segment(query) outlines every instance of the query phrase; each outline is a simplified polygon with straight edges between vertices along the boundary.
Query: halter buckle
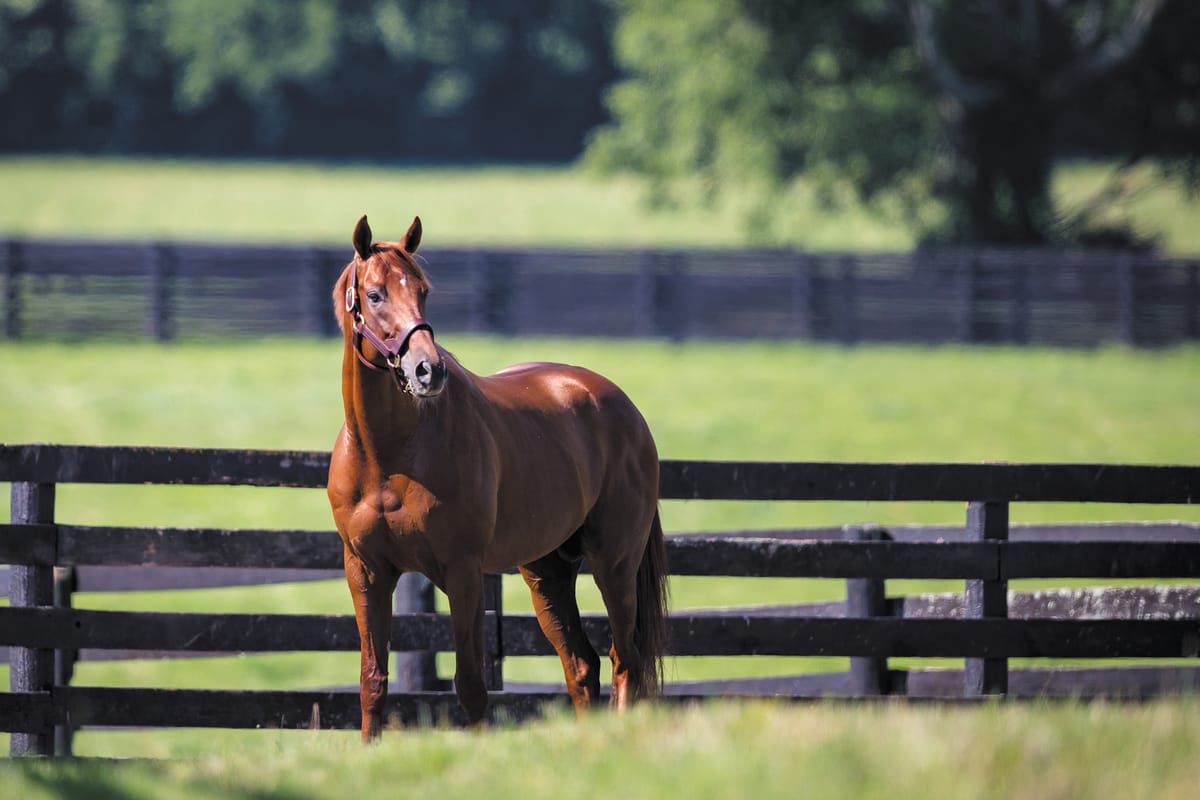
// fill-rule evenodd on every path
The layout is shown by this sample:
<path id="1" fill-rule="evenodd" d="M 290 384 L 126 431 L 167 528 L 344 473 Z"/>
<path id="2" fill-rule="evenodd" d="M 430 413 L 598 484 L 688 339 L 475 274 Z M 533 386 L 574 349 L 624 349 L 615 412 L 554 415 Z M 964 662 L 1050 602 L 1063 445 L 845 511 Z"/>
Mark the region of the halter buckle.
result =
<path id="1" fill-rule="evenodd" d="M 347 313 L 351 313 L 354 309 L 356 305 L 356 292 L 353 285 L 347 287 L 345 295 L 345 309 Z"/>

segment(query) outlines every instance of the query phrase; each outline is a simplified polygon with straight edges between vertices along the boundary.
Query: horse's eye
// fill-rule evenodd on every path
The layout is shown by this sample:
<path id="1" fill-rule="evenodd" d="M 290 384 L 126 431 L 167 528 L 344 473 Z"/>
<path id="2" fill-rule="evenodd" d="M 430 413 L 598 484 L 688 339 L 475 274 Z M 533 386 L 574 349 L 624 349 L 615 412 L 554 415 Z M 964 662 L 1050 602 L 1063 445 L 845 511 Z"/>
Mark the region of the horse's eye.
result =
<path id="1" fill-rule="evenodd" d="M 366 293 L 367 300 L 373 304 L 377 304 L 382 301 L 382 297 L 378 291 L 371 290 Z"/>

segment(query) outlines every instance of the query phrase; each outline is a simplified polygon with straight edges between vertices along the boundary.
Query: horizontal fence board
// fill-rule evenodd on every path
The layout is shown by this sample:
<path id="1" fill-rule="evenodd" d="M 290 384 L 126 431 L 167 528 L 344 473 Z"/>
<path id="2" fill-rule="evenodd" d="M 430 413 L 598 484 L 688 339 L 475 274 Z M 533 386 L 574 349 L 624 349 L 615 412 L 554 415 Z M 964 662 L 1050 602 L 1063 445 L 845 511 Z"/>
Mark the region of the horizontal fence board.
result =
<path id="1" fill-rule="evenodd" d="M 46 730 L 64 717 L 57 711 L 50 692 L 5 692 L 0 692 L 0 732 L 11 733 L 39 733 Z"/>
<path id="2" fill-rule="evenodd" d="M 0 645 L 38 648 L 203 651 L 228 652 L 359 651 L 359 639 L 353 615 L 252 614 L 223 614 L 97 611 L 65 608 L 36 607 L 32 608 L 0 608 Z M 449 616 L 429 613 L 393 617 L 392 646 L 394 650 L 454 650 Z M 494 616 L 487 615 L 487 637 L 494 639 Z"/>
<path id="3" fill-rule="evenodd" d="M 1048 577 L 1133 578 L 1200 578 L 1200 541 L 1115 542 L 1111 541 L 1065 542 L 1021 541 L 991 542 L 841 541 L 692 535 L 667 538 L 670 571 L 677 575 L 909 579 L 1007 579 Z M 58 565 L 145 565 L 167 567 L 219 567 L 304 568 L 331 571 L 341 567 L 342 545 L 334 532 L 137 528 L 57 526 Z M 45 564 L 45 539 L 56 531 L 52 526 L 0 526 L 0 541 L 9 539 L 4 530 L 15 530 L 6 556 L 11 562 Z"/>
<path id="4" fill-rule="evenodd" d="M 1034 592 L 1008 592 L 1009 619 L 1146 620 L 1200 620 L 1200 585 L 1157 585 L 1144 586 L 1039 590 Z M 687 619 L 703 617 L 843 618 L 847 615 L 844 600 L 809 604 L 724 607 L 678 610 L 673 613 L 674 624 L 687 626 Z M 963 619 L 966 613 L 963 594 L 936 594 L 889 598 L 892 616 L 914 619 Z M 506 655 L 553 655 L 531 616 L 509 615 L 504 618 Z M 214 651 L 128 650 L 100 648 L 86 648 L 79 651 L 79 661 L 97 661 L 223 655 Z M 608 625 L 602 616 L 585 617 L 585 627 L 598 650 L 606 650 L 609 640 Z M 0 663 L 7 663 L 7 648 L 0 647 Z"/>
<path id="5" fill-rule="evenodd" d="M 127 565 L 190 567 L 259 567 L 332 570 L 342 568 L 343 546 L 336 531 L 186 529 L 107 527 L 59 526 L 59 565 Z"/>
<path id="6" fill-rule="evenodd" d="M 788 250 L 471 250 L 432 249 L 427 257 L 438 287 L 432 312 L 438 331 L 607 336 L 803 338 L 828 341 L 1007 342 L 1091 347 L 1105 340 L 1156 346 L 1196 338 L 1199 301 L 1195 260 L 1103 250 L 925 248 L 903 253 L 811 253 Z M 344 248 L 162 242 L 71 242 L 16 239 L 0 242 L 0 278 L 10 278 L 0 303 L 9 337 L 66 339 L 85 334 L 190 339 L 204 336 L 335 335 L 328 311 L 328 292 L 349 255 Z"/>
<path id="7" fill-rule="evenodd" d="M 1192 657 L 1200 653 L 1200 620 L 1127 621 L 1115 620 L 918 619 L 870 618 L 801 618 L 754 613 L 737 616 L 683 614 L 670 617 L 671 654 L 682 656 L 775 655 L 798 656 L 1074 658 L 1157 657 Z M 533 616 L 506 615 L 502 624 L 504 656 L 553 655 Z M 599 651 L 608 649 L 607 620 L 590 616 L 584 619 L 585 632 Z"/>
<path id="8" fill-rule="evenodd" d="M 1184 504 L 1200 502 L 1200 467 L 1180 466 L 1065 464 L 943 464 L 706 462 L 702 461 L 663 461 L 661 473 L 661 495 L 662 499 L 750 500 L 935 501 L 1169 503 Z"/>
<path id="9" fill-rule="evenodd" d="M 189 485 L 237 485 L 324 488 L 328 474 L 329 453 L 290 451 L 53 445 L 2 445 L 0 449 L 0 481 L 26 481 L 40 483 L 79 483 Z"/>
<path id="10" fill-rule="evenodd" d="M 1081 698 L 1137 701 L 1200 691 L 1200 667 L 1176 667 L 1063 668 L 1043 669 L 1014 669 L 1009 671 L 1008 697 L 1023 699 L 1052 699 L 1057 698 L 1073 700 Z M 910 696 L 952 698 L 961 697 L 964 677 L 961 670 L 913 670 L 905 673 L 905 689 Z"/>
<path id="11" fill-rule="evenodd" d="M 358 729 L 361 721 L 358 692 L 177 690 L 62 687 L 54 690 L 58 719 L 76 726 L 190 727 L 309 729 Z M 391 692 L 388 698 L 384 719 L 406 726 L 439 724 L 444 721 L 461 725 L 466 721 L 453 692 L 405 693 Z M 540 715 L 547 706 L 566 707 L 566 693 L 518 695 L 497 692 L 489 694 L 489 718 L 495 722 L 526 720 Z"/>
<path id="12" fill-rule="evenodd" d="M 1031 578 L 1181 578 L 1200 577 L 1200 542 L 1007 542 L 1001 545 L 1001 576 L 1006 579 Z"/>
<path id="13" fill-rule="evenodd" d="M 262 568 L 254 567 L 155 567 L 133 566 L 81 566 L 76 568 L 76 592 L 156 591 L 161 590 L 239 587 L 344 579 L 344 572 L 340 566 L 335 569 Z"/>
<path id="14" fill-rule="evenodd" d="M 662 461 L 659 495 L 664 499 L 757 500 L 1079 502 L 1186 504 L 1200 502 L 1200 466 L 1061 464 L 930 464 L 677 461 Z M 319 452 L 44 445 L 1 445 L 0 450 L 0 482 L 237 485 L 323 488 L 328 474 L 329 453 Z"/>
<path id="15" fill-rule="evenodd" d="M 1085 697 L 1119 700 L 1142 700 L 1200 690 L 1200 667 L 1155 666 L 1151 667 L 1085 667 L 1027 668 L 1010 670 L 1008 690 L 1004 697 L 1011 699 L 1057 698 L 1070 699 Z M 663 688 L 667 695 L 691 695 L 731 697 L 822 698 L 857 697 L 848 672 L 826 672 L 756 678 L 721 679 L 672 683 Z M 961 669 L 916 669 L 912 670 L 890 670 L 892 690 L 914 699 L 931 698 L 961 701 L 965 675 Z M 546 684 L 528 684 L 511 687 L 506 683 L 506 691 L 544 692 L 554 688 Z"/>
<path id="16" fill-rule="evenodd" d="M 1108 619 L 1141 620 L 1157 619 L 1200 620 L 1200 585 L 1157 585 L 1153 586 L 1048 589 L 1031 592 L 1009 592 L 1007 597 L 1009 619 Z M 928 618 L 956 619 L 965 617 L 965 597 L 961 594 L 929 594 L 889 598 L 892 615 L 911 619 Z"/>
<path id="17" fill-rule="evenodd" d="M 1060 658 L 1191 657 L 1200 653 L 1200 622 L 1193 620 L 1063 620 L 985 619 L 980 620 L 875 618 L 857 619 L 804 618 L 748 614 L 737 617 L 677 615 L 670 618 L 671 652 L 677 655 L 748 655 L 914 657 L 1037 657 Z M 178 614 L 151 612 L 108 612 L 47 608 L 0 608 L 0 645 L 40 648 L 268 652 L 358 650 L 357 632 L 352 617 L 309 615 Z M 453 650 L 453 641 L 448 617 L 431 614 L 394 616 L 391 641 L 395 650 Z M 553 654 L 532 615 L 504 616 L 502 652 L 505 656 Z M 607 619 L 587 617 L 584 626 L 593 642 L 607 651 Z M 495 640 L 494 617 L 488 615 L 486 637 Z"/>
<path id="18" fill-rule="evenodd" d="M 259 691 L 76 687 L 56 687 L 53 693 L 0 693 L 0 732 L 39 731 L 55 723 L 77 727 L 185 727 L 202 728 L 358 730 L 360 723 L 359 696 L 355 691 Z M 1011 671 L 1009 698 L 1077 698 L 1082 694 L 1119 700 L 1139 700 L 1200 689 L 1200 667 L 1151 667 L 1147 668 L 1021 669 Z M 667 684 L 665 699 L 674 702 L 692 702 L 709 698 L 714 694 L 799 700 L 845 696 L 847 685 L 846 673 L 819 673 L 806 675 Z M 558 684 L 512 684 L 512 690 L 489 693 L 489 719 L 495 723 L 534 719 L 551 709 L 565 710 L 568 698 Z M 463 715 L 452 692 L 407 693 L 391 692 L 385 716 L 391 725 L 464 724 Z M 910 697 L 961 701 L 962 672 L 957 670 L 916 670 L 892 673 L 902 675 Z"/>
<path id="19" fill-rule="evenodd" d="M 56 563 L 57 535 L 56 526 L 43 524 L 15 524 L 5 523 L 0 525 L 0 564 L 19 564 L 35 566 L 52 566 Z"/>
<path id="20" fill-rule="evenodd" d="M 715 575 L 757 577 L 820 577 L 994 579 L 998 576 L 998 549 L 994 543 L 924 543 L 813 541 L 783 541 L 775 539 L 738 539 L 694 536 L 669 539 L 669 565 L 673 575 Z"/>

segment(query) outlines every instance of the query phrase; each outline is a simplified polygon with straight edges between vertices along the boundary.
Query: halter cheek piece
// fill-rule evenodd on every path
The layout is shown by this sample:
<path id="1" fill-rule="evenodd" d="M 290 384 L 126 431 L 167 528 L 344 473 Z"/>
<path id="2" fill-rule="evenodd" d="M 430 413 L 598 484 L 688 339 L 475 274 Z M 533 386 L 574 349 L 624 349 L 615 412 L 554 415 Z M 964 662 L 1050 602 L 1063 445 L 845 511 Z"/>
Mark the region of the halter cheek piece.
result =
<path id="1" fill-rule="evenodd" d="M 356 255 L 351 265 L 350 281 L 345 293 L 345 310 L 354 320 L 353 329 L 353 349 L 360 362 L 369 369 L 379 371 L 385 369 L 369 361 L 361 352 L 361 343 L 364 338 L 385 358 L 390 372 L 398 390 L 407 391 L 407 380 L 400 365 L 401 360 L 407 351 L 411 337 L 419 330 L 426 330 L 433 337 L 433 328 L 424 318 L 417 317 L 396 336 L 382 339 L 367 326 L 363 317 L 357 294 L 357 266 L 359 259 Z"/>

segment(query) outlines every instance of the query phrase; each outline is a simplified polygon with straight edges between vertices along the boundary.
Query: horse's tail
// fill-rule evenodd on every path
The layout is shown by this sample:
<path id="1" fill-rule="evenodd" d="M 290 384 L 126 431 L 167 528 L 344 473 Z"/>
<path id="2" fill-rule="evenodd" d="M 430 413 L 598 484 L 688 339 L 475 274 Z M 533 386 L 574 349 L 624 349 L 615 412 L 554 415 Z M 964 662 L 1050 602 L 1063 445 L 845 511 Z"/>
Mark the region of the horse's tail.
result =
<path id="1" fill-rule="evenodd" d="M 634 635 L 635 643 L 641 656 L 639 683 L 646 696 L 655 696 L 661 693 L 663 678 L 663 661 L 669 647 L 669 632 L 666 612 L 668 595 L 668 565 L 665 539 L 658 510 L 656 509 L 645 551 L 637 573 L 637 609 Z"/>

